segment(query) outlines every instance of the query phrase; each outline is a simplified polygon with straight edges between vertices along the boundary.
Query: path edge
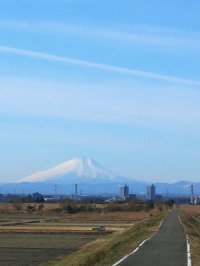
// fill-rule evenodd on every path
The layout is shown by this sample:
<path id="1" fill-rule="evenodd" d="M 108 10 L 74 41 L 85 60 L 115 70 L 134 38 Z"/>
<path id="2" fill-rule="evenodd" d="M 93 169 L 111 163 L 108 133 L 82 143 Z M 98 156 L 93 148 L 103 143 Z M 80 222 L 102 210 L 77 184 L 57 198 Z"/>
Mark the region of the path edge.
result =
<path id="1" fill-rule="evenodd" d="M 189 238 L 187 234 L 186 233 L 186 237 L 187 251 L 187 266 L 192 266 L 191 255 L 190 246 L 189 242 Z M 180 215 L 179 213 L 179 221 L 182 226 L 184 229 L 185 232 L 185 227 L 181 220 Z"/>
<path id="2" fill-rule="evenodd" d="M 130 253 L 126 255 L 118 261 L 116 263 L 112 264 L 112 266 L 116 266 L 126 259 L 128 257 L 138 251 L 141 246 L 147 241 L 151 239 L 156 234 L 160 228 L 165 218 L 164 218 L 160 223 L 156 231 L 155 233 L 154 231 L 154 234 L 148 238 L 144 240 Z M 190 266 L 192 265 L 187 265 Z"/>

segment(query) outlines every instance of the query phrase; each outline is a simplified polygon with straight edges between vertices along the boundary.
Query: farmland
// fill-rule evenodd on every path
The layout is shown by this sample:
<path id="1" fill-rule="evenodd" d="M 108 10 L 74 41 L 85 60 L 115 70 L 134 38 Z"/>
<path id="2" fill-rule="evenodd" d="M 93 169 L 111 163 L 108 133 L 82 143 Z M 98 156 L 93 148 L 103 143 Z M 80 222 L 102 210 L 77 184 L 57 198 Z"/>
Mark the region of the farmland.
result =
<path id="1" fill-rule="evenodd" d="M 117 234 L 125 231 L 132 227 L 137 223 L 157 214 L 157 211 L 147 212 L 140 212 L 136 213 L 132 212 L 94 213 L 79 213 L 75 214 L 57 213 L 51 211 L 57 207 L 53 204 L 49 204 L 45 206 L 45 212 L 41 212 L 29 213 L 22 210 L 18 213 L 8 203 L 7 206 L 1 203 L 0 208 L 1 212 L 0 217 L 0 265 L 38 265 L 47 261 L 56 259 L 60 256 L 66 256 L 75 252 L 92 243 L 98 243 L 98 241 L 108 238 L 110 234 Z M 99 225 L 104 225 L 106 229 L 105 232 L 93 232 L 92 227 Z"/>
<path id="2" fill-rule="evenodd" d="M 55 234 L 45 234 L 37 233 L 39 234 L 28 233 L 11 233 L 13 234 L 5 233 L 1 233 L 0 238 L 0 265 L 38 265 L 43 262 L 50 260 L 55 259 L 59 256 L 64 254 L 68 254 L 78 250 L 81 246 L 91 241 L 94 241 L 98 236 L 92 235 L 77 234 L 75 235 L 53 233 Z"/>

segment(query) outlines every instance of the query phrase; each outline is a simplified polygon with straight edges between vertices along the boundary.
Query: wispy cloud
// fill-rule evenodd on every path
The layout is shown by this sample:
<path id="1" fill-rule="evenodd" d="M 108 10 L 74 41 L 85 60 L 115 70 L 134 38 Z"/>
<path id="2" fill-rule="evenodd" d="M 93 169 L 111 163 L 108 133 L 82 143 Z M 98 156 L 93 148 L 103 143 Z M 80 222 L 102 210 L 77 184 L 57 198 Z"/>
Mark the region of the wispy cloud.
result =
<path id="1" fill-rule="evenodd" d="M 28 50 L 19 49 L 11 47 L 4 46 L 0 46 L 0 52 L 15 54 L 23 56 L 33 57 L 38 59 L 54 61 L 64 63 L 95 68 L 116 72 L 128 75 L 136 76 L 144 78 L 147 78 L 166 81 L 171 82 L 186 84 L 195 85 L 199 86 L 200 85 L 200 81 L 196 81 L 172 76 L 158 74 L 156 73 L 137 70 L 126 68 L 119 67 L 105 64 L 97 63 L 92 62 L 84 60 L 78 60 L 73 58 L 58 56 L 50 54 L 37 52 Z"/>
<path id="2" fill-rule="evenodd" d="M 0 78 L 1 87 L 0 90 L 0 113 L 3 114 L 32 117 L 39 117 L 53 119 L 57 118 L 66 120 L 85 121 L 89 121 L 97 123 L 108 123 L 133 125 L 143 127 L 156 128 L 186 131 L 191 130 L 197 132 L 200 130 L 199 116 L 200 110 L 199 104 L 200 96 L 199 90 L 191 89 L 190 90 L 177 87 L 179 86 L 157 87 L 145 84 L 139 85 L 129 84 L 124 84 L 123 91 L 121 85 L 116 83 L 110 84 L 105 83 L 100 85 L 90 84 L 64 83 L 45 81 L 39 81 L 28 79 L 14 79 L 10 78 Z"/>
<path id="3" fill-rule="evenodd" d="M 200 37 L 199 33 L 183 30 L 166 28 L 164 27 L 158 27 L 146 25 L 137 25 L 130 27 L 124 28 L 118 27 L 118 29 L 106 28 L 102 28 L 93 26 L 80 25 L 50 21 L 35 21 L 31 22 L 15 21 L 5 21 L 0 21 L 0 28 L 18 30 L 32 32 L 36 32 L 44 34 L 56 34 L 69 36 L 73 35 L 74 36 L 97 38 L 103 40 L 116 40 L 121 43 L 123 42 L 126 44 L 153 45 L 159 47 L 166 48 L 166 47 L 176 51 L 181 49 L 193 52 L 195 51 L 200 52 Z"/>

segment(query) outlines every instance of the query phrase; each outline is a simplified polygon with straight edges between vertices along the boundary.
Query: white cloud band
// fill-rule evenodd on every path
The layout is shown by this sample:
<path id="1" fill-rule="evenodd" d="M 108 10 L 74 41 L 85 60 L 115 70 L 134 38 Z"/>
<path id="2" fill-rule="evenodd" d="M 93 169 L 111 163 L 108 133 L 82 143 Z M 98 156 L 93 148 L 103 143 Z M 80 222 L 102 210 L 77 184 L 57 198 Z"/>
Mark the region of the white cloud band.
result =
<path id="1" fill-rule="evenodd" d="M 172 76 L 158 74 L 156 73 L 130 69 L 126 68 L 118 67 L 110 65 L 97 63 L 92 62 L 83 60 L 79 60 L 67 57 L 57 56 L 45 53 L 36 52 L 28 50 L 19 49 L 11 47 L 4 46 L 0 46 L 0 52 L 17 54 L 18 55 L 33 57 L 46 60 L 54 61 L 71 64 L 86 66 L 94 68 L 104 69 L 105 70 L 117 72 L 124 74 L 135 76 L 139 76 L 140 77 L 166 81 L 192 85 L 200 86 L 200 81 L 196 81 L 187 79 L 180 78 Z"/>

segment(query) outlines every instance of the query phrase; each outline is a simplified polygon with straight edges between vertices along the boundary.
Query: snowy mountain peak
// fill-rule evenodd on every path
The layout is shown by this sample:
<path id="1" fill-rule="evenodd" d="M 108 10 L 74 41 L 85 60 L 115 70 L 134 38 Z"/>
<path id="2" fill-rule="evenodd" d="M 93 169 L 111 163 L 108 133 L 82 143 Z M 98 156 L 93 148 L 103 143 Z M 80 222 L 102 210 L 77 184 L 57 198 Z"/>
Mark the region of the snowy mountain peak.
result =
<path id="1" fill-rule="evenodd" d="M 39 182 L 60 181 L 67 181 L 67 179 L 74 177 L 94 179 L 99 179 L 110 180 L 114 179 L 117 175 L 111 171 L 105 168 L 95 161 L 88 157 L 77 157 L 63 163 L 51 169 L 35 173 L 25 178 L 18 181 L 18 183 L 23 182 Z"/>

